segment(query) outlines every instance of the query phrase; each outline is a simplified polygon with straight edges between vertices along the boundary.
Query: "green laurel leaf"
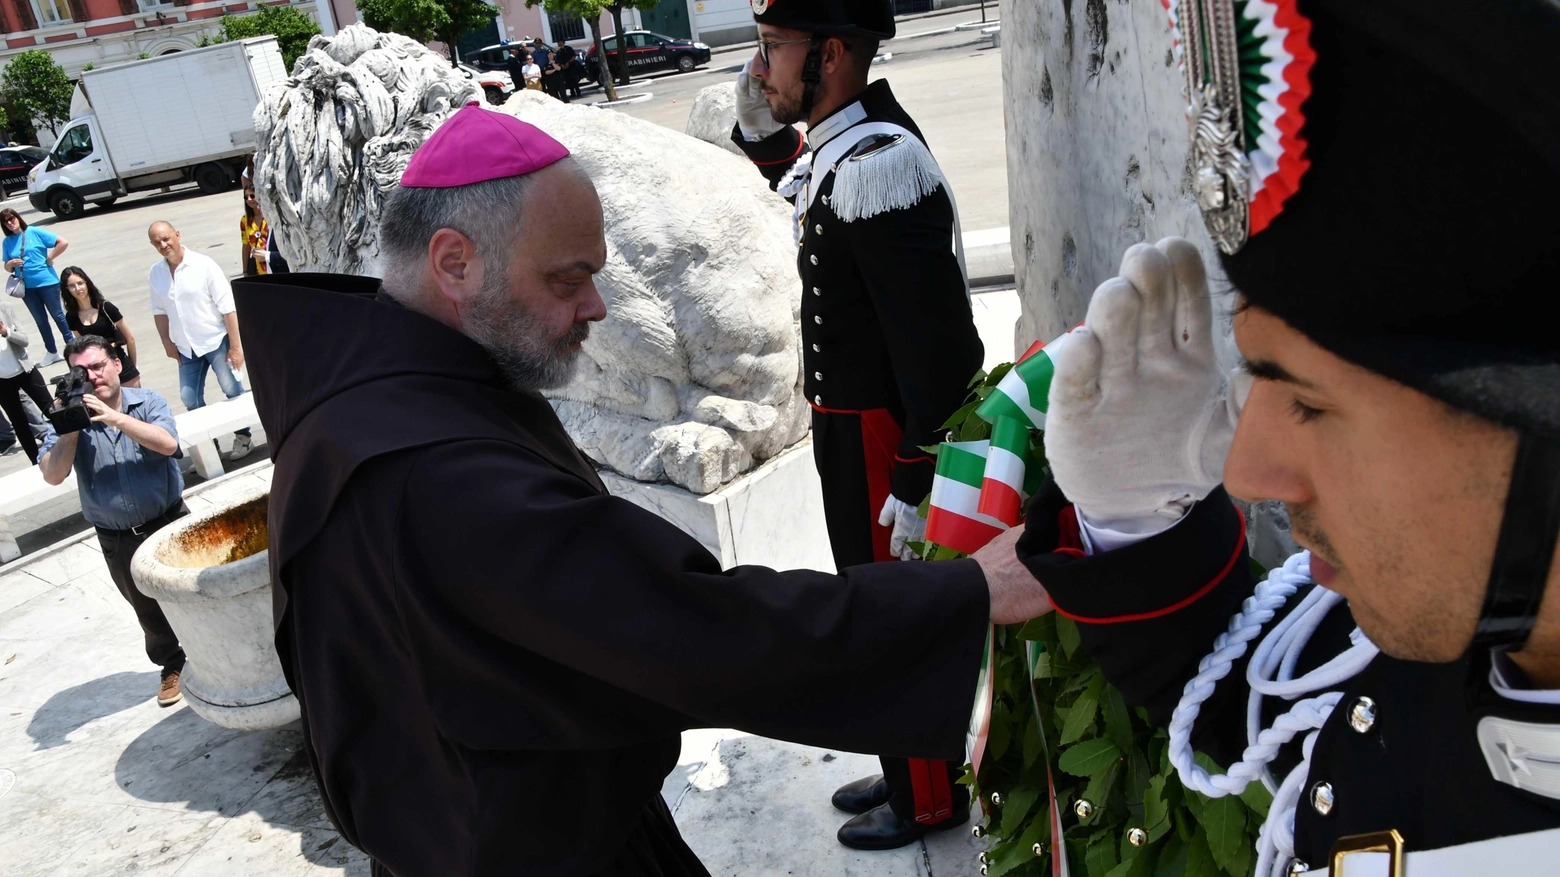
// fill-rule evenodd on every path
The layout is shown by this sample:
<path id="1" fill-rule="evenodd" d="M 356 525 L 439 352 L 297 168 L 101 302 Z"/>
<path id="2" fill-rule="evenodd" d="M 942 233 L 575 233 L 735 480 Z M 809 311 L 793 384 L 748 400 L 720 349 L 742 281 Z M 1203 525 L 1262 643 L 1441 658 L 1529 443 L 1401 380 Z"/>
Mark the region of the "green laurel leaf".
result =
<path id="1" fill-rule="evenodd" d="M 1092 877 L 1104 877 L 1117 866 L 1117 858 L 1115 846 L 1110 837 L 1108 831 L 1101 831 L 1092 836 L 1084 859 L 1086 872 Z"/>
<path id="2" fill-rule="evenodd" d="M 1134 750 L 1133 736 L 1130 716 L 1123 697 L 1118 689 L 1108 684 L 1103 686 L 1102 696 L 1100 701 L 1105 723 L 1106 736 L 1125 752 Z"/>
<path id="3" fill-rule="evenodd" d="M 1187 859 L 1183 877 L 1219 877 L 1219 869 L 1209 849 L 1204 832 L 1199 828 L 1188 844 Z"/>
<path id="4" fill-rule="evenodd" d="M 1232 872 L 1247 846 L 1245 832 L 1247 807 L 1239 798 L 1231 796 L 1210 799 L 1204 806 L 1199 820 L 1205 832 L 1207 845 L 1215 862 L 1223 869 Z M 1237 872 L 1243 877 L 1245 871 Z"/>
<path id="5" fill-rule="evenodd" d="M 1058 761 L 1058 766 L 1062 771 L 1075 776 L 1088 777 L 1104 769 L 1121 756 L 1121 751 L 1112 741 L 1102 738 L 1097 738 L 1079 743 L 1065 750 Z"/>
<path id="6" fill-rule="evenodd" d="M 1018 833 L 1028 814 L 1040 797 L 1041 787 L 1017 787 L 1006 795 L 1001 810 L 1001 832 L 1004 837 L 1013 837 Z"/>
<path id="7" fill-rule="evenodd" d="M 1056 617 L 1057 632 L 1062 648 L 1070 660 L 1082 642 L 1077 623 L 1067 617 Z"/>
<path id="8" fill-rule="evenodd" d="M 1260 781 L 1253 781 L 1247 785 L 1246 789 L 1240 795 L 1241 800 L 1255 813 L 1264 820 L 1267 816 L 1272 804 L 1272 795 Z"/>
<path id="9" fill-rule="evenodd" d="M 1093 692 L 1085 690 L 1074 702 L 1063 725 L 1059 743 L 1065 746 L 1077 741 L 1087 733 L 1093 732 L 1098 703 Z"/>

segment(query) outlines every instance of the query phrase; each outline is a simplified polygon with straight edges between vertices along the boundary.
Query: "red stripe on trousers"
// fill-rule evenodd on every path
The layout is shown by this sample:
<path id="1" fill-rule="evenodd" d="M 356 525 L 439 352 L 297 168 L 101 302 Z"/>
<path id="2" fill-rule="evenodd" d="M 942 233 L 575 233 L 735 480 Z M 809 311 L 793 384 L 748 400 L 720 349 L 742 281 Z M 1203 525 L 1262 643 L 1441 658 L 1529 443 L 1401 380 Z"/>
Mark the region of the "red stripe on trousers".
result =
<path id="1" fill-rule="evenodd" d="M 936 823 L 946 819 L 952 814 L 951 797 L 945 761 L 911 758 L 908 762 L 911 777 L 915 808 L 915 821 L 924 824 Z"/>
<path id="2" fill-rule="evenodd" d="M 861 411 L 859 415 L 863 447 L 863 457 L 869 497 L 868 511 L 872 535 L 873 559 L 880 562 L 895 559 L 888 551 L 892 528 L 878 526 L 878 516 L 890 493 L 895 456 L 903 431 L 886 408 Z"/>
<path id="3" fill-rule="evenodd" d="M 859 412 L 863 449 L 863 459 L 867 482 L 874 561 L 894 560 L 888 549 L 893 527 L 878 526 L 877 518 L 891 491 L 891 481 L 902 430 L 887 409 L 872 409 Z M 946 762 L 939 760 L 909 758 L 908 762 L 912 783 L 916 822 L 926 824 L 939 822 L 951 817 L 952 809 Z"/>

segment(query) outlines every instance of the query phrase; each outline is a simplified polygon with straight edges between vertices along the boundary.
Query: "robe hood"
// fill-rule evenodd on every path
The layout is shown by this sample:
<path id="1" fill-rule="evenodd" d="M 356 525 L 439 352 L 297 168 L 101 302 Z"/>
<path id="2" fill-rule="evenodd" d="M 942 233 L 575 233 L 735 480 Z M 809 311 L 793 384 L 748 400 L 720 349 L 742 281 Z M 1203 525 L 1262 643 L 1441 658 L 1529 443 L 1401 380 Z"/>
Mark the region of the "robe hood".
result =
<path id="1" fill-rule="evenodd" d="M 379 456 L 460 441 L 493 440 L 518 445 L 601 494 L 606 492 L 593 467 L 568 437 L 548 402 L 539 393 L 509 391 L 497 365 L 482 347 L 457 331 L 382 296 L 377 279 L 332 274 L 288 274 L 235 280 L 233 288 L 259 415 L 266 433 L 274 466 L 268 514 L 274 621 L 281 632 L 292 586 L 286 565 L 320 532 L 348 481 L 365 464 Z"/>
<path id="2" fill-rule="evenodd" d="M 373 278 L 326 274 L 288 274 L 248 278 L 232 283 L 258 410 L 268 438 L 272 461 L 276 461 L 299 423 L 324 402 L 352 388 L 389 378 L 411 375 L 489 385 L 501 390 L 501 376 L 495 363 L 480 346 L 452 328 L 391 301 L 380 293 L 380 282 Z"/>

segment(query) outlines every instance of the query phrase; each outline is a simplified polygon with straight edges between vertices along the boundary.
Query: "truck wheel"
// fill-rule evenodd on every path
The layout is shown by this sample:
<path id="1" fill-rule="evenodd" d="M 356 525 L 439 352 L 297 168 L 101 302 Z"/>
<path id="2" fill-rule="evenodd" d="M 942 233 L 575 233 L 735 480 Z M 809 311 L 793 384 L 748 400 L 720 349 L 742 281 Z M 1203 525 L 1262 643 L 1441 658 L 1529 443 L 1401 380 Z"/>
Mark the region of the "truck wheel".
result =
<path id="1" fill-rule="evenodd" d="M 231 181 L 225 169 L 219 165 L 212 163 L 207 163 L 197 167 L 194 174 L 194 179 L 200 191 L 206 194 L 213 194 L 225 191 L 231 187 Z"/>
<path id="2" fill-rule="evenodd" d="M 677 68 L 679 72 L 684 73 L 693 72 L 697 64 L 691 55 L 685 54 L 679 56 L 677 60 Z"/>
<path id="3" fill-rule="evenodd" d="M 502 105 L 506 100 L 506 96 L 498 86 L 485 86 L 484 90 L 487 102 L 491 105 Z"/>
<path id="4" fill-rule="evenodd" d="M 48 201 L 50 209 L 60 220 L 67 220 L 77 218 L 83 211 L 83 202 L 74 190 L 62 189 L 51 194 Z"/>

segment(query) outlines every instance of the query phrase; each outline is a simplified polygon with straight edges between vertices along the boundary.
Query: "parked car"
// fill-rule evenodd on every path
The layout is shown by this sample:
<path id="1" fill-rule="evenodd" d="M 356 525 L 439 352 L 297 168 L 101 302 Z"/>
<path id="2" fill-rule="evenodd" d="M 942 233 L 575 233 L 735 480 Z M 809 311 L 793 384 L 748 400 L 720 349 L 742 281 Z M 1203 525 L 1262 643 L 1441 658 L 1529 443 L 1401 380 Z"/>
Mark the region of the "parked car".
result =
<path id="1" fill-rule="evenodd" d="M 519 48 L 529 51 L 533 48 L 531 37 L 526 37 L 521 40 L 487 46 L 474 52 L 465 53 L 463 57 L 464 63 L 481 71 L 507 71 L 507 60 L 509 52 L 512 48 Z M 555 51 L 555 47 L 545 41 L 542 45 L 550 51 Z"/>
<path id="2" fill-rule="evenodd" d="M 642 73 L 663 70 L 674 70 L 686 73 L 711 60 L 711 48 L 703 43 L 668 37 L 645 31 L 629 31 L 624 34 L 626 41 L 626 62 L 629 73 Z M 584 61 L 587 75 L 592 80 L 599 81 L 599 63 L 594 45 L 586 53 Z M 611 60 L 612 69 L 617 73 L 617 36 L 602 39 L 602 46 Z"/>
<path id="3" fill-rule="evenodd" d="M 503 104 L 514 90 L 512 78 L 505 70 L 481 70 L 467 63 L 461 63 L 458 68 L 467 76 L 477 80 L 483 90 L 488 103 L 494 105 Z"/>
<path id="4" fill-rule="evenodd" d="M 27 177 L 31 168 L 47 158 L 48 152 L 36 146 L 26 145 L 23 146 L 0 148 L 0 200 L 6 199 L 11 191 L 26 189 Z"/>

